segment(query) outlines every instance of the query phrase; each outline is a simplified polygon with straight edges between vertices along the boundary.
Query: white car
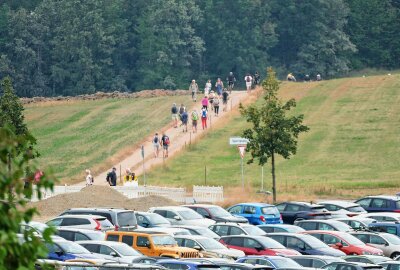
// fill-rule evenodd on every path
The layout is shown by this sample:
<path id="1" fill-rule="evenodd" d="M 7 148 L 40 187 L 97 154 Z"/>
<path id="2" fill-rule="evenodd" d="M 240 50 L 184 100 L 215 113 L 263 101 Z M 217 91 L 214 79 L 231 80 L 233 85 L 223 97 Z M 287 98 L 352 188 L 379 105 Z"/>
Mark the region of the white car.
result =
<path id="1" fill-rule="evenodd" d="M 191 225 L 175 225 L 174 228 L 181 228 L 185 229 L 189 231 L 191 235 L 198 235 L 215 239 L 215 240 L 219 240 L 220 238 L 220 236 L 208 228 L 203 227 L 199 226 Z"/>
<path id="2" fill-rule="evenodd" d="M 114 227 L 110 221 L 105 217 L 94 215 L 65 215 L 54 218 L 46 223 L 47 225 L 57 227 L 69 227 L 85 229 L 97 230 L 101 231 L 114 230 Z"/>
<path id="3" fill-rule="evenodd" d="M 351 217 L 354 216 L 367 213 L 368 212 L 358 204 L 353 202 L 338 200 L 329 200 L 331 201 L 326 201 L 318 202 L 318 204 L 323 205 L 327 210 L 331 212 L 333 218 L 341 218 L 347 216 Z"/>
<path id="4" fill-rule="evenodd" d="M 227 248 L 227 247 L 214 239 L 202 236 L 196 235 L 192 235 L 188 236 L 176 236 L 175 239 L 179 246 L 197 249 L 204 257 L 218 258 L 222 258 L 236 260 L 237 258 L 245 256 L 244 252 L 239 250 Z"/>
<path id="5" fill-rule="evenodd" d="M 376 213 L 371 213 L 363 214 L 359 215 L 359 217 L 363 217 L 370 218 L 374 219 L 379 222 L 393 222 L 400 221 L 400 213 L 388 212 L 374 212 Z"/>
<path id="6" fill-rule="evenodd" d="M 355 230 L 364 229 L 369 227 L 367 226 L 371 223 L 376 222 L 376 220 L 374 219 L 363 217 L 357 216 L 353 216 L 355 217 L 339 218 L 335 219 L 348 225 L 354 229 Z"/>
<path id="7" fill-rule="evenodd" d="M 158 214 L 170 221 L 172 225 L 195 225 L 205 227 L 215 224 L 216 221 L 205 218 L 199 214 L 195 211 L 186 207 L 174 206 L 168 206 L 164 207 L 153 207 L 149 209 L 149 212 Z"/>

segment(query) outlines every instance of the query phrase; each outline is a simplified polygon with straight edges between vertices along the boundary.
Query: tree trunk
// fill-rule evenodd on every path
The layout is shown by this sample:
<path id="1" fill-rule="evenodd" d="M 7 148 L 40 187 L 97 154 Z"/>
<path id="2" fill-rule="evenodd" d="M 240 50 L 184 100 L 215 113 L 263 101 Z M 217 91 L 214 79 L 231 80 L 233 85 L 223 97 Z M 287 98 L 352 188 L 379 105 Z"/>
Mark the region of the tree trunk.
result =
<path id="1" fill-rule="evenodd" d="M 275 164 L 274 153 L 273 151 L 271 157 L 271 161 L 272 171 L 271 169 L 272 177 L 272 184 L 273 200 L 274 205 L 276 202 L 276 185 L 275 168 Z"/>

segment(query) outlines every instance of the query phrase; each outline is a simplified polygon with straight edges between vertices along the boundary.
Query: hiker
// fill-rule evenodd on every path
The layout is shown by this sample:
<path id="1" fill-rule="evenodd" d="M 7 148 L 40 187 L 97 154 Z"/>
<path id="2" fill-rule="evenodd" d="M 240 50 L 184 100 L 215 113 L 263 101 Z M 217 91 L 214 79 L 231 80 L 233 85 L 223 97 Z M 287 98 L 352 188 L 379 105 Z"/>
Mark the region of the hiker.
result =
<path id="1" fill-rule="evenodd" d="M 208 96 L 210 92 L 212 87 L 211 80 L 208 80 L 206 84 L 205 83 L 204 95 L 207 96 Z"/>
<path id="2" fill-rule="evenodd" d="M 214 99 L 213 106 L 214 104 L 214 110 L 215 116 L 218 116 L 219 112 L 220 100 L 218 96 Z"/>
<path id="3" fill-rule="evenodd" d="M 189 91 L 191 91 L 192 97 L 193 102 L 196 102 L 197 100 L 198 85 L 197 84 L 195 80 L 193 79 L 189 87 Z"/>
<path id="4" fill-rule="evenodd" d="M 219 78 L 218 78 L 216 83 L 215 85 L 217 94 L 220 95 L 222 94 L 222 90 L 224 86 L 222 80 Z"/>
<path id="5" fill-rule="evenodd" d="M 202 108 L 201 111 L 201 117 L 203 131 L 206 127 L 207 129 L 207 110 L 204 108 Z"/>
<path id="6" fill-rule="evenodd" d="M 186 109 L 185 109 L 181 116 L 183 128 L 183 132 L 187 132 L 188 116 L 189 118 L 187 111 L 186 113 Z"/>
<path id="7" fill-rule="evenodd" d="M 260 81 L 260 75 L 257 70 L 254 75 L 254 85 L 259 85 Z"/>
<path id="8" fill-rule="evenodd" d="M 234 75 L 233 76 L 233 72 L 230 72 L 227 78 L 229 92 L 231 93 L 232 89 L 233 91 L 234 84 L 236 81 L 236 79 Z"/>
<path id="9" fill-rule="evenodd" d="M 161 144 L 163 148 L 163 158 L 164 158 L 168 157 L 168 149 L 170 144 L 170 140 L 168 136 L 164 133 L 163 132 L 163 136 L 162 134 L 160 145 Z"/>
<path id="10" fill-rule="evenodd" d="M 181 122 L 182 122 L 182 115 L 185 109 L 184 104 L 181 104 L 179 110 L 179 118 Z M 183 123 L 180 124 L 182 125 Z"/>
<path id="11" fill-rule="evenodd" d="M 289 73 L 287 76 L 287 81 L 296 82 L 296 79 L 292 73 Z"/>
<path id="12" fill-rule="evenodd" d="M 111 186 L 116 186 L 117 180 L 116 169 L 114 166 L 111 171 L 107 174 L 106 180 L 109 184 Z"/>
<path id="13" fill-rule="evenodd" d="M 178 126 L 178 108 L 176 107 L 176 103 L 173 103 L 173 105 L 171 109 L 171 114 L 174 126 L 174 128 L 177 128 Z"/>
<path id="14" fill-rule="evenodd" d="M 322 79 L 321 75 L 319 74 L 317 74 L 316 77 L 316 81 L 321 81 Z"/>
<path id="15" fill-rule="evenodd" d="M 245 76 L 245 78 L 244 79 L 246 83 L 247 92 L 250 92 L 251 90 L 252 83 L 253 79 L 249 73 Z"/>
<path id="16" fill-rule="evenodd" d="M 197 133 L 197 124 L 199 117 L 198 113 L 197 113 L 196 109 L 194 109 L 191 114 L 192 124 L 192 129 L 193 133 Z"/>
<path id="17" fill-rule="evenodd" d="M 152 141 L 153 145 L 154 153 L 154 157 L 157 158 L 158 158 L 159 154 L 160 141 L 159 138 L 158 133 L 155 133 L 155 135 Z"/>
<path id="18" fill-rule="evenodd" d="M 211 91 L 209 96 L 208 99 L 210 106 L 213 106 L 213 101 L 216 96 L 214 91 Z"/>
<path id="19" fill-rule="evenodd" d="M 208 109 L 208 103 L 209 103 L 207 95 L 206 97 L 205 95 L 201 102 L 202 103 L 202 107 L 206 109 L 207 111 Z"/>
<path id="20" fill-rule="evenodd" d="M 88 186 L 93 185 L 94 181 L 92 174 L 91 176 L 91 171 L 88 169 L 85 170 L 86 174 L 86 186 Z"/>
<path id="21" fill-rule="evenodd" d="M 309 74 L 306 74 L 304 78 L 305 83 L 306 82 L 310 82 L 311 79 L 310 78 Z"/>
<path id="22" fill-rule="evenodd" d="M 130 182 L 134 180 L 134 173 L 132 176 L 132 173 L 130 169 L 128 168 L 126 168 L 126 172 L 124 177 L 123 179 L 124 185 L 126 182 Z"/>
<path id="23" fill-rule="evenodd" d="M 229 97 L 229 94 L 226 88 L 225 88 L 222 95 L 223 111 L 227 111 L 227 105 Z"/>

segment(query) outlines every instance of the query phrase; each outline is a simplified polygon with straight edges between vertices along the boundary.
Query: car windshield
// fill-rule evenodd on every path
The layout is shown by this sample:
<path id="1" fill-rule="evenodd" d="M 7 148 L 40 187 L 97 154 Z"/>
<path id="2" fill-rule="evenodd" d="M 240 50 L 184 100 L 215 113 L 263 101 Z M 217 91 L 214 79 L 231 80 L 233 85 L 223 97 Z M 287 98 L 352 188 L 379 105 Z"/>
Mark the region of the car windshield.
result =
<path id="1" fill-rule="evenodd" d="M 221 207 L 220 207 L 214 206 L 216 207 L 210 207 L 209 210 L 213 216 L 222 217 L 230 217 L 231 215 L 230 213 Z"/>
<path id="2" fill-rule="evenodd" d="M 29 226 L 33 228 L 42 233 L 45 232 L 43 231 L 49 227 L 47 224 L 36 222 L 31 222 L 27 224 Z"/>
<path id="3" fill-rule="evenodd" d="M 215 233 L 211 230 L 207 228 L 200 228 L 196 229 L 196 232 L 200 235 L 205 236 L 211 238 L 220 238 L 220 236 L 219 235 Z"/>
<path id="4" fill-rule="evenodd" d="M 365 209 L 360 206 L 354 206 L 346 208 L 346 210 L 350 211 L 351 212 L 365 212 Z"/>
<path id="5" fill-rule="evenodd" d="M 344 237 L 342 237 L 344 241 L 351 245 L 357 245 L 357 246 L 361 245 L 365 245 L 366 244 L 354 236 L 346 233 L 346 234 L 342 236 Z"/>
<path id="6" fill-rule="evenodd" d="M 224 249 L 227 249 L 226 246 L 225 246 L 219 242 L 213 239 L 209 238 L 206 238 L 197 240 L 204 248 L 206 250 Z"/>
<path id="7" fill-rule="evenodd" d="M 298 263 L 293 260 L 289 258 L 281 258 L 277 257 L 272 259 L 271 260 L 274 265 L 275 263 L 276 268 L 303 268 Z"/>
<path id="8" fill-rule="evenodd" d="M 121 212 L 117 214 L 117 217 L 119 226 L 124 227 L 131 226 L 135 226 L 136 224 L 136 219 L 133 211 L 127 211 L 125 212 Z"/>
<path id="9" fill-rule="evenodd" d="M 147 215 L 146 216 L 152 224 L 156 225 L 157 224 L 170 224 L 170 222 L 166 219 L 158 214 L 152 213 L 150 213 Z"/>
<path id="10" fill-rule="evenodd" d="M 63 250 L 65 253 L 82 254 L 90 254 L 90 252 L 88 250 L 76 243 L 72 242 L 62 241 L 64 242 L 56 242 Z"/>
<path id="11" fill-rule="evenodd" d="M 181 210 L 183 211 L 178 211 L 178 213 L 184 218 L 182 219 L 188 220 L 203 219 L 203 217 L 199 214 L 196 212 L 192 210 Z"/>
<path id="12" fill-rule="evenodd" d="M 270 238 L 266 237 L 258 238 L 257 239 L 265 248 L 278 249 L 285 249 L 285 247 L 283 245 L 276 241 Z"/>
<path id="13" fill-rule="evenodd" d="M 176 245 L 176 242 L 172 236 L 168 235 L 165 235 L 161 236 L 152 236 L 153 243 L 156 245 Z"/>
<path id="14" fill-rule="evenodd" d="M 390 243 L 394 245 L 400 245 L 400 238 L 394 235 L 390 234 L 386 234 L 383 236 L 385 240 L 386 240 Z"/>
<path id="15" fill-rule="evenodd" d="M 243 226 L 242 228 L 250 235 L 252 235 L 261 236 L 266 234 L 265 231 L 264 231 L 258 227 L 251 225 L 247 226 Z"/>
<path id="16" fill-rule="evenodd" d="M 105 233 L 101 232 L 86 232 L 85 234 L 89 236 L 91 240 L 101 241 L 105 239 Z"/>
<path id="17" fill-rule="evenodd" d="M 124 256 L 142 256 L 142 254 L 131 247 L 125 244 L 123 244 L 119 245 L 111 246 L 119 253 Z"/>
<path id="18" fill-rule="evenodd" d="M 265 207 L 261 208 L 262 215 L 263 214 L 268 215 L 272 215 L 279 216 L 280 214 L 278 210 L 275 206 L 271 206 L 269 207 Z"/>
<path id="19" fill-rule="evenodd" d="M 329 248 L 330 247 L 318 239 L 310 235 L 302 235 L 302 237 L 300 239 L 304 241 L 306 243 L 313 249 Z"/>

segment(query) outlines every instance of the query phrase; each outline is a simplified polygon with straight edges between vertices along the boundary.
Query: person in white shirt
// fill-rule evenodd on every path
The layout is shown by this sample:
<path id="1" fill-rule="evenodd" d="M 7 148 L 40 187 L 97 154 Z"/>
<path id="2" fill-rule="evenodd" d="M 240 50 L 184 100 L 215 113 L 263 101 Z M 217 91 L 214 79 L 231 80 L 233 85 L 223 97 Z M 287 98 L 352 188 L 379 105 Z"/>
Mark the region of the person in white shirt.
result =
<path id="1" fill-rule="evenodd" d="M 94 180 L 92 174 L 91 176 L 91 171 L 88 169 L 86 169 L 86 186 L 94 185 L 93 184 Z"/>
<path id="2" fill-rule="evenodd" d="M 244 79 L 246 83 L 246 87 L 248 92 L 250 92 L 252 84 L 253 79 L 251 75 L 249 74 L 247 74 Z"/>

